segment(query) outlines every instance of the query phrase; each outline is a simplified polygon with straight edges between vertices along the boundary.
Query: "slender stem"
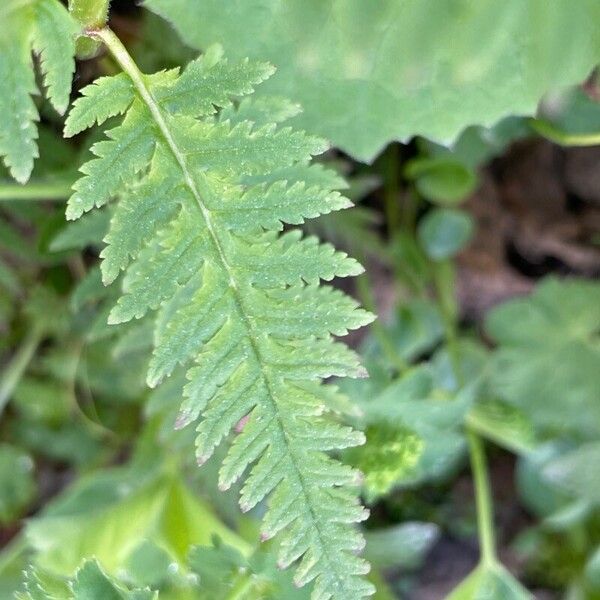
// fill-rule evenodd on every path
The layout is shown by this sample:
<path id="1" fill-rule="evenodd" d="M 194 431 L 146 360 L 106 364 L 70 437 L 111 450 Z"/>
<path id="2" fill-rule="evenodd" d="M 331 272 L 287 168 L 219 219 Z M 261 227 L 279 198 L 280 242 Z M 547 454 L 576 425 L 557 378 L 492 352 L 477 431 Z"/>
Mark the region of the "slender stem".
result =
<path id="1" fill-rule="evenodd" d="M 487 566 L 493 566 L 497 564 L 494 534 L 493 505 L 488 470 L 481 438 L 467 421 L 465 427 L 469 450 L 475 492 L 479 542 L 481 563 Z M 436 288 L 438 305 L 444 322 L 447 347 L 454 376 L 459 387 L 464 384 L 464 375 L 461 363 L 457 332 L 457 311 L 455 295 L 455 279 L 451 262 L 433 264 L 434 281 Z"/>
<path id="2" fill-rule="evenodd" d="M 254 584 L 253 578 L 247 573 L 243 573 L 233 587 L 229 593 L 226 597 L 226 600 L 242 600 L 247 597 L 250 591 L 252 591 Z"/>
<path id="3" fill-rule="evenodd" d="M 398 352 L 389 336 L 385 327 L 378 318 L 371 325 L 371 329 L 380 346 L 387 358 L 400 374 L 406 372 L 409 368 L 409 364 Z M 366 274 L 362 274 L 356 279 L 357 291 L 359 298 L 365 309 L 373 313 L 377 313 L 377 308 L 372 293 L 370 281 Z"/>
<path id="4" fill-rule="evenodd" d="M 403 196 L 401 206 L 402 206 L 401 223 L 402 227 L 407 231 L 414 234 L 419 205 L 421 200 L 418 194 L 414 188 L 410 187 Z"/>
<path id="5" fill-rule="evenodd" d="M 397 144 L 391 144 L 384 157 L 384 204 L 389 238 L 391 238 L 398 228 L 400 220 L 400 212 L 398 182 L 399 182 L 399 153 Z"/>
<path id="6" fill-rule="evenodd" d="M 0 416 L 29 363 L 33 357 L 42 337 L 42 333 L 41 329 L 33 327 L 29 332 L 18 350 L 6 367 L 0 381 Z"/>
<path id="7" fill-rule="evenodd" d="M 20 556 L 29 548 L 22 529 L 2 550 L 0 554 L 0 575 Z"/>
<path id="8" fill-rule="evenodd" d="M 481 562 L 487 566 L 494 566 L 497 562 L 495 543 L 493 512 L 493 506 L 488 472 L 483 444 L 479 436 L 470 429 L 467 429 L 467 436 L 469 444 L 470 456 L 475 489 L 478 529 Z"/>
<path id="9" fill-rule="evenodd" d="M 464 384 L 464 379 L 460 357 L 460 350 L 458 341 L 457 324 L 457 308 L 455 296 L 455 281 L 453 265 L 449 261 L 432 263 L 433 282 L 435 286 L 437 303 L 442 319 L 444 327 L 447 349 L 457 386 L 459 387 Z"/>
<path id="10" fill-rule="evenodd" d="M 70 196 L 72 192 L 71 186 L 73 182 L 70 180 L 61 180 L 53 182 L 39 182 L 29 183 L 25 185 L 13 184 L 10 183 L 0 184 L 0 201 L 7 200 L 32 200 L 36 201 L 57 200 L 61 200 Z"/>
<path id="11" fill-rule="evenodd" d="M 110 0 L 69 0 L 69 11 L 84 31 L 89 30 L 96 30 L 104 27 L 108 20 L 108 16 Z M 100 46 L 100 42 L 86 37 L 82 36 L 77 39 L 76 49 L 78 58 L 83 59 L 91 58 L 96 55 Z"/>

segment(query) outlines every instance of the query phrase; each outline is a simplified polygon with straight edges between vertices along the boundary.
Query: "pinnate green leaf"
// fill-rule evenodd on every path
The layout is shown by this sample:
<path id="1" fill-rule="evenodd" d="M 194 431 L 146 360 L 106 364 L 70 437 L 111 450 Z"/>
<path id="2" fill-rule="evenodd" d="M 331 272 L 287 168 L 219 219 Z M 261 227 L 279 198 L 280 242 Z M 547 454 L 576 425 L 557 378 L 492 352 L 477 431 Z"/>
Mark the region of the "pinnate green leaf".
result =
<path id="1" fill-rule="evenodd" d="M 36 124 L 39 119 L 38 111 L 32 97 L 37 91 L 33 67 L 32 50 L 39 54 L 40 65 L 50 102 L 61 115 L 67 107 L 75 64 L 74 60 L 76 28 L 64 6 L 57 0 L 7 0 L 0 8 L 0 20 L 2 27 L 0 38 L 0 154 L 11 174 L 18 182 L 24 183 L 29 179 L 35 158 L 39 155 L 37 144 L 37 129 Z"/>
<path id="2" fill-rule="evenodd" d="M 328 148 L 322 140 L 278 123 L 292 111 L 289 104 L 263 103 L 251 122 L 241 118 L 251 107 L 243 102 L 236 111 L 231 104 L 268 76 L 273 69 L 261 63 L 224 61 L 218 49 L 212 49 L 182 71 L 145 76 L 131 71 L 135 97 L 119 103 L 119 111 L 127 108 L 122 124 L 108 132 L 109 139 L 92 147 L 97 158 L 87 163 L 66 211 L 73 219 L 119 195 L 102 252 L 104 282 L 111 282 L 124 269 L 123 292 L 110 314 L 110 323 L 128 322 L 155 310 L 154 348 L 147 379 L 153 387 L 183 364 L 188 378 L 177 428 L 197 421 L 196 455 L 199 465 L 207 461 L 221 442 L 235 433 L 220 470 L 219 485 L 223 490 L 245 477 L 239 504 L 246 511 L 268 498 L 268 507 L 262 527 L 263 540 L 280 534 L 279 563 L 282 568 L 296 562 L 295 584 L 313 583 L 313 600 L 361 598 L 372 594 L 372 585 L 362 578 L 369 568 L 357 554 L 365 543 L 352 525 L 368 516 L 357 499 L 358 472 L 324 453 L 364 443 L 364 435 L 340 424 L 330 415 L 331 391 L 320 384 L 323 377 L 365 375 L 354 352 L 332 338 L 369 322 L 373 317 L 340 292 L 319 285 L 319 281 L 360 274 L 364 270 L 354 259 L 311 236 L 282 228 L 351 205 L 332 186 L 340 181 L 325 170 L 309 166 L 311 157 Z M 106 118 L 107 105 L 80 100 L 66 122 L 67 132 Z M 83 91 L 84 98 L 102 94 L 99 90 Z M 214 112 L 222 107 L 228 112 L 222 117 Z M 103 80 L 104 89 L 118 85 Z"/>

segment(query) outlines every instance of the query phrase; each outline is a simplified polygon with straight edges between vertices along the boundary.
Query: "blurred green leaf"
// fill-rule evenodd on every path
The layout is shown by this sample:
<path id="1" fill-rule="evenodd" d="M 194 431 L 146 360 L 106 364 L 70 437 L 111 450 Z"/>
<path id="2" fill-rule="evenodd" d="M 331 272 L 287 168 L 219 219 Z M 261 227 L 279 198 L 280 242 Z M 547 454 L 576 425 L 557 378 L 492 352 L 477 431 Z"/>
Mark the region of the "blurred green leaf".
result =
<path id="1" fill-rule="evenodd" d="M 233 597 L 248 600 L 309 600 L 311 585 L 301 588 L 295 586 L 289 573 L 277 568 L 274 553 L 260 549 L 248 558 L 234 548 L 223 543 L 219 538 L 215 537 L 212 546 L 197 546 L 190 551 L 189 562 L 191 570 L 198 578 L 198 597 L 208 600 L 229 600 Z"/>
<path id="2" fill-rule="evenodd" d="M 53 575 L 37 568 L 29 568 L 25 575 L 24 591 L 17 594 L 17 600 L 158 600 L 158 593 L 145 589 L 128 590 L 105 573 L 96 560 L 91 559 L 85 561 L 70 580 Z"/>
<path id="3" fill-rule="evenodd" d="M 489 362 L 489 354 L 485 346 L 476 339 L 464 337 L 458 340 L 455 348 L 456 356 L 460 365 L 462 378 L 469 382 L 480 382 L 485 379 Z M 447 346 L 441 346 L 435 353 L 431 361 L 431 366 L 436 386 L 449 392 L 456 392 L 461 386 L 457 379 L 454 366 Z"/>
<path id="4" fill-rule="evenodd" d="M 13 394 L 13 403 L 15 407 L 24 418 L 56 425 L 64 421 L 68 416 L 72 406 L 73 398 L 70 390 L 60 383 L 48 378 L 37 378 L 26 376 L 20 380 Z"/>
<path id="5" fill-rule="evenodd" d="M 492 382 L 493 391 L 503 399 L 522 410 L 537 427 L 547 432 L 595 438 L 600 435 L 600 339 L 600 284 L 591 281 L 577 280 L 560 281 L 550 277 L 541 283 L 530 297 L 512 300 L 493 310 L 486 319 L 486 329 L 498 345 L 495 355 Z"/>
<path id="6" fill-rule="evenodd" d="M 443 323 L 437 307 L 432 301 L 415 299 L 404 303 L 399 306 L 389 327 L 388 332 L 393 341 L 395 350 L 407 361 L 412 361 L 433 348 L 443 338 Z"/>
<path id="7" fill-rule="evenodd" d="M 427 255 L 433 260 L 439 261 L 454 257 L 459 252 L 468 244 L 473 234 L 474 225 L 471 216 L 464 212 L 453 209 L 434 209 L 427 213 L 419 223 L 417 234 L 420 242 Z"/>
<path id="8" fill-rule="evenodd" d="M 456 469 L 464 453 L 465 444 L 461 429 L 465 416 L 473 402 L 475 388 L 470 387 L 453 394 L 435 387 L 433 373 L 429 365 L 425 364 L 412 369 L 386 387 L 374 397 L 366 397 L 360 389 L 349 389 L 353 399 L 364 411 L 363 422 L 367 428 L 367 433 L 371 429 L 371 443 L 352 450 L 353 460 L 360 462 L 364 452 L 363 466 L 373 467 L 376 482 L 385 481 L 386 486 L 400 485 L 413 486 L 424 482 L 441 479 Z M 377 464 L 378 451 L 392 463 Z M 390 482 L 392 474 L 396 474 L 396 482 Z M 382 447 L 377 451 L 377 442 L 381 442 Z M 376 433 L 380 427 L 383 433 Z M 386 476 L 379 480 L 382 473 Z M 417 443 L 415 436 L 421 443 Z"/>
<path id="9" fill-rule="evenodd" d="M 587 500 L 576 499 L 547 517 L 543 520 L 542 525 L 545 528 L 553 531 L 569 533 L 575 531 L 582 526 L 593 511 L 593 505 Z"/>
<path id="10" fill-rule="evenodd" d="M 97 436 L 92 435 L 91 431 L 81 422 L 66 421 L 58 426 L 49 426 L 39 422 L 20 419 L 13 424 L 13 432 L 16 440 L 30 451 L 59 462 L 79 466 L 89 465 L 102 456 L 108 449 Z"/>
<path id="11" fill-rule="evenodd" d="M 533 600 L 533 596 L 500 564 L 488 565 L 481 564 L 448 596 L 446 600 Z"/>
<path id="12" fill-rule="evenodd" d="M 558 488 L 543 477 L 543 469 L 554 459 L 565 453 L 567 446 L 564 442 L 555 441 L 538 446 L 535 450 L 518 458 L 516 473 L 516 482 L 520 500 L 525 506 L 529 510 L 539 517 L 547 517 L 559 511 L 571 502 L 572 496 L 565 491 Z"/>
<path id="13" fill-rule="evenodd" d="M 600 103 L 592 98 L 580 88 L 565 89 L 551 95 L 542 103 L 539 117 L 531 121 L 531 125 L 536 132 L 556 143 L 567 146 L 581 146 L 598 145 L 600 141 Z"/>
<path id="14" fill-rule="evenodd" d="M 72 586 L 74 600 L 154 600 L 158 598 L 158 593 L 147 590 L 125 590 L 119 586 L 105 574 L 96 560 L 86 561 L 76 574 Z"/>
<path id="15" fill-rule="evenodd" d="M 586 565 L 585 570 L 585 577 L 591 588 L 597 591 L 600 591 L 600 544 L 594 551 L 591 555 Z"/>
<path id="16" fill-rule="evenodd" d="M 109 210 L 106 209 L 90 212 L 80 219 L 66 223 L 58 233 L 52 240 L 49 247 L 51 251 L 56 252 L 75 249 L 82 250 L 89 246 L 100 246 L 104 236 L 107 232 L 111 214 Z"/>
<path id="17" fill-rule="evenodd" d="M 405 175 L 408 179 L 413 180 L 419 193 L 428 200 L 443 205 L 455 205 L 466 199 L 475 189 L 477 182 L 476 174 L 469 168 L 449 155 L 432 158 L 417 158 L 408 162 L 405 167 Z"/>
<path id="18" fill-rule="evenodd" d="M 433 157 L 446 157 L 451 156 L 454 161 L 458 161 L 473 171 L 486 162 L 502 153 L 511 142 L 531 135 L 531 129 L 526 118 L 510 116 L 503 119 L 493 126 L 488 128 L 477 126 L 471 126 L 464 130 L 454 144 L 449 148 L 422 138 L 418 139 L 421 150 Z"/>
<path id="19" fill-rule="evenodd" d="M 420 566 L 426 555 L 438 539 L 440 534 L 439 528 L 434 523 L 414 522 L 407 522 L 383 529 L 370 530 L 365 533 L 366 543 L 365 556 L 376 568 L 383 569 L 389 568 L 414 569 Z"/>
<path id="20" fill-rule="evenodd" d="M 17 447 L 7 444 L 0 444 L 0 524 L 9 524 L 23 515 L 37 494 L 37 486 L 34 476 L 34 463 L 30 456 Z"/>
<path id="21" fill-rule="evenodd" d="M 155 543 L 144 538 L 140 543 L 132 552 L 128 558 L 124 567 L 130 580 L 137 586 L 142 587 L 158 588 L 168 579 L 170 565 L 173 564 L 173 559 L 165 550 Z"/>
<path id="22" fill-rule="evenodd" d="M 594 0 L 540 2 L 525 0 L 467 2 L 463 0 L 425 0 L 418 2 L 385 0 L 374 10 L 371 4 L 356 0 L 340 2 L 336 0 L 252 0 L 225 8 L 219 0 L 147 0 L 146 5 L 175 24 L 185 42 L 198 49 L 206 49 L 211 43 L 222 42 L 231 58 L 267 59 L 279 69 L 273 78 L 259 89 L 258 94 L 283 95 L 301 104 L 305 110 L 294 119 L 299 126 L 322 135 L 359 160 L 371 161 L 390 140 L 405 141 L 418 134 L 449 145 L 466 126 L 474 124 L 489 126 L 509 114 L 533 115 L 543 94 L 550 89 L 582 82 L 600 59 L 600 37 L 595 26 L 600 19 L 600 5 Z"/>
<path id="23" fill-rule="evenodd" d="M 480 435 L 496 443 L 507 450 L 520 454 L 529 452 L 534 448 L 537 442 L 533 426 L 524 413 L 515 407 L 499 401 L 482 401 L 475 404 L 467 415 L 467 421 L 470 427 Z"/>
<path id="24" fill-rule="evenodd" d="M 379 423 L 367 427 L 365 431 L 366 443 L 345 453 L 345 461 L 356 467 L 364 476 L 363 487 L 367 502 L 371 502 L 390 492 L 396 484 L 412 474 L 423 453 L 424 443 L 416 433 L 408 428 L 387 423 Z"/>
<path id="25" fill-rule="evenodd" d="M 386 337 L 391 347 L 404 361 L 411 362 L 428 353 L 439 343 L 443 336 L 443 325 L 439 311 L 435 304 L 428 300 L 412 299 L 400 304 L 392 314 L 389 322 L 385 324 Z M 376 379 L 374 372 L 395 365 L 388 365 L 389 358 L 382 346 L 382 341 L 374 335 L 370 335 L 361 346 L 361 355 L 372 379 Z M 359 386 L 364 382 L 358 382 Z"/>
<path id="26" fill-rule="evenodd" d="M 208 543 L 215 533 L 237 548 L 245 548 L 245 544 L 214 516 L 212 509 L 193 494 L 177 477 L 156 473 L 152 470 L 143 478 L 143 471 L 132 467 L 128 469 L 115 469 L 102 475 L 94 474 L 82 480 L 57 504 L 51 505 L 42 515 L 28 521 L 26 532 L 27 538 L 36 552 L 36 562 L 40 567 L 58 574 L 70 575 L 85 557 L 95 556 L 109 574 L 117 574 L 144 540 L 150 540 L 159 545 L 177 561 L 184 563 L 189 547 L 193 544 Z"/>
<path id="27" fill-rule="evenodd" d="M 563 488 L 575 496 L 587 499 L 596 503 L 600 503 L 600 441 L 594 441 L 581 446 L 556 458 L 544 466 L 543 473 L 546 478 L 553 483 Z"/>

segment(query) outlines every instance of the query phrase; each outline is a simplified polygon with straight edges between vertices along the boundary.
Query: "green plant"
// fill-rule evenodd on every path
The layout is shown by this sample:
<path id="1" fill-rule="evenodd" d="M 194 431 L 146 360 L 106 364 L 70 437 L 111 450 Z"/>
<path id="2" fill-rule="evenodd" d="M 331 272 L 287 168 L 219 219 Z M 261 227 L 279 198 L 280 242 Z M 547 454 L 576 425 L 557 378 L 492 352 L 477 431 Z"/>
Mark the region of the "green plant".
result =
<path id="1" fill-rule="evenodd" d="M 22 2 L 18 0 L 10 0 L 2 6 L 3 33 L 0 57 L 0 78 L 2 82 L 0 111 L 4 114 L 0 122 L 0 153 L 14 178 L 25 184 L 32 172 L 34 159 L 38 157 L 36 122 L 39 118 L 38 111 L 31 96 L 37 91 L 31 56 L 32 47 L 40 57 L 40 68 L 44 76 L 48 97 L 54 108 L 61 114 L 67 109 L 72 76 L 75 68 L 74 55 L 75 51 L 74 38 L 76 27 L 66 10 L 58 0 L 37 0 L 33 2 Z"/>
<path id="2" fill-rule="evenodd" d="M 438 537 L 479 535 L 479 558 L 448 598 L 530 598 L 524 584 L 568 588 L 572 598 L 598 597 L 598 404 L 598 285 L 593 281 L 545 279 L 526 297 L 510 300 L 486 314 L 485 323 L 464 322 L 460 304 L 462 255 L 477 238 L 477 212 L 467 200 L 485 178 L 477 169 L 514 140 L 535 132 L 565 144 L 590 144 L 598 137 L 595 92 L 561 92 L 559 111 L 551 95 L 535 119 L 511 117 L 485 130 L 506 113 L 528 114 L 549 86 L 580 81 L 598 60 L 598 37 L 590 28 L 598 8 L 587 0 L 574 10 L 561 1 L 550 7 L 440 2 L 389 2 L 381 13 L 351 5 L 249 5 L 230 10 L 205 2 L 148 0 L 147 6 L 171 21 L 187 42 L 204 52 L 195 60 L 159 18 L 108 23 L 108 0 L 49 0 L 8 0 L 0 12 L 0 149 L 6 168 L 0 168 L 0 540 L 11 540 L 0 554 L 0 596 L 36 599 L 297 600 L 403 596 Z M 511 454 L 521 503 L 535 518 L 508 549 L 494 505 L 501 505 L 493 466 Z M 424 134 L 408 147 L 393 143 L 371 167 L 340 157 L 311 132 L 327 134 L 341 149 L 367 161 L 388 140 Z M 450 490 L 467 477 L 473 491 L 459 508 Z M 519 571 L 513 574 L 499 561 L 506 551 L 519 557 Z M 482 31 L 493 33 L 489 52 L 473 53 Z M 371 323 L 371 329 L 349 339 L 356 352 L 336 339 Z M 70 91 L 76 56 L 82 88 Z M 541 18 L 545 26 L 529 28 L 524 13 Z M 429 109 L 428 98 L 446 102 L 445 111 Z M 435 143 L 452 139 L 469 124 L 452 149 Z M 373 313 L 387 303 L 392 310 L 373 323 Z M 278 95 L 285 92 L 304 102 L 306 110 Z M 345 294 L 354 289 L 366 310 Z M 517 48 L 514 31 L 529 41 Z M 37 97 L 36 72 L 46 97 Z M 577 27 L 590 35 L 566 36 Z M 357 256 L 368 270 L 333 244 Z"/>
<path id="3" fill-rule="evenodd" d="M 270 74 L 268 64 L 226 64 L 216 48 L 189 66 L 179 78 L 175 73 L 158 74 L 154 82 L 140 73 L 122 45 L 107 28 L 92 34 L 106 44 L 126 74 L 97 82 L 74 106 L 65 126 L 68 136 L 106 118 L 105 97 L 115 113 L 127 111 L 122 125 L 109 131 L 110 141 L 97 143 L 91 150 L 99 157 L 84 165 L 84 174 L 68 203 L 67 218 L 77 218 L 94 206 L 99 207 L 149 165 L 149 173 L 118 203 L 102 254 L 103 281 L 110 284 L 133 256 L 135 261 L 126 274 L 125 291 L 109 315 L 109 323 L 127 322 L 160 307 L 147 383 L 154 386 L 179 364 L 190 365 L 184 403 L 176 425 L 179 429 L 204 416 L 197 430 L 197 460 L 203 465 L 229 430 L 239 426 L 239 433 L 222 467 L 219 484 L 225 490 L 255 461 L 242 492 L 241 507 L 247 511 L 273 492 L 262 535 L 266 539 L 285 529 L 280 560 L 283 567 L 304 556 L 296 579 L 300 585 L 316 579 L 315 597 L 360 596 L 370 589 L 353 576 L 366 572 L 364 564 L 343 553 L 358 550 L 363 542 L 343 524 L 363 519 L 365 514 L 346 488 L 357 476 L 319 453 L 361 443 L 362 436 L 319 416 L 326 408 L 317 379 L 334 375 L 360 375 L 357 359 L 329 337 L 369 322 L 370 316 L 333 289 L 316 287 L 317 280 L 361 273 L 357 262 L 293 231 L 277 236 L 282 223 L 301 223 L 304 218 L 347 206 L 347 201 L 335 192 L 305 183 L 310 155 L 324 149 L 321 141 L 291 131 L 249 122 L 214 121 L 213 110 L 248 91 Z M 282 173 L 285 168 L 294 173 L 292 182 Z M 163 201 L 165 197 L 177 198 L 171 207 Z M 255 186 L 248 187 L 251 176 L 259 179 Z M 285 325 L 277 311 L 285 311 Z M 333 308 L 336 318 L 327 318 Z"/>
<path id="4" fill-rule="evenodd" d="M 594 27 L 600 17 L 597 4 L 591 0 L 573 3 L 563 0 L 543 5 L 531 0 L 499 3 L 489 0 L 475 4 L 452 0 L 385 0 L 376 12 L 362 2 L 314 1 L 295 0 L 282 6 L 276 1 L 245 2 L 238 10 L 224 11 L 217 0 L 198 3 L 191 0 L 147 0 L 148 7 L 173 23 L 188 44 L 201 50 L 218 41 L 226 45 L 231 56 L 273 61 L 279 71 L 260 93 L 287 95 L 304 106 L 304 112 L 295 119 L 301 127 L 331 139 L 335 145 L 362 161 L 371 161 L 392 140 L 406 141 L 417 134 L 450 145 L 467 125 L 491 126 L 508 114 L 534 114 L 539 100 L 548 89 L 580 83 L 600 61 L 600 40 Z M 514 39 L 523 41 L 515 46 Z"/>

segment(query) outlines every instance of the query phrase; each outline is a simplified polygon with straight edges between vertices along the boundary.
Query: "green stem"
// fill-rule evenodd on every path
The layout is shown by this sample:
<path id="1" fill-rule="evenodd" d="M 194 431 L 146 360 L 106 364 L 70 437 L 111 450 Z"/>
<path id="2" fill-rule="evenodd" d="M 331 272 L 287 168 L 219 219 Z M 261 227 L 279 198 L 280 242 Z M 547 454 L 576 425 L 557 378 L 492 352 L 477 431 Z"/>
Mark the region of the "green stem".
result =
<path id="1" fill-rule="evenodd" d="M 441 315 L 444 327 L 447 349 L 457 385 L 459 387 L 464 384 L 464 380 L 460 358 L 460 352 L 458 340 L 457 325 L 457 317 L 458 311 L 455 296 L 455 285 L 454 268 L 450 261 L 436 262 L 431 264 L 436 294 L 437 304 Z"/>
<path id="2" fill-rule="evenodd" d="M 481 438 L 466 421 L 465 428 L 468 442 L 475 492 L 479 542 L 480 546 L 480 563 L 489 566 L 497 565 L 494 534 L 493 507 L 488 470 Z M 436 263 L 432 265 L 438 305 L 444 322 L 446 342 L 454 376 L 459 387 L 464 384 L 464 375 L 461 364 L 457 330 L 457 320 L 458 312 L 455 296 L 455 280 L 452 262 L 447 261 L 442 263 Z"/>
<path id="3" fill-rule="evenodd" d="M 69 0 L 69 11 L 82 28 L 83 32 L 100 29 L 105 26 L 108 20 L 108 15 L 110 0 Z M 100 42 L 83 36 L 77 39 L 77 57 L 81 59 L 91 58 L 96 55 L 100 46 Z"/>
<path id="4" fill-rule="evenodd" d="M 373 333 L 387 358 L 400 374 L 406 372 L 410 366 L 408 363 L 397 351 L 385 328 L 378 318 L 371 325 L 371 329 Z M 357 291 L 359 298 L 365 309 L 375 314 L 377 313 L 377 308 L 372 294 L 370 282 L 367 275 L 363 274 L 356 279 Z"/>
<path id="5" fill-rule="evenodd" d="M 110 0 L 69 0 L 69 10 L 74 18 L 82 25 L 84 29 L 97 29 L 101 28 L 106 24 L 108 17 L 108 11 Z"/>
<path id="6" fill-rule="evenodd" d="M 232 589 L 227 596 L 225 600 L 242 600 L 247 597 L 250 591 L 252 591 L 254 584 L 252 577 L 248 573 L 244 573 L 234 585 Z"/>
<path id="7" fill-rule="evenodd" d="M 72 192 L 72 180 L 61 180 L 53 182 L 36 182 L 23 185 L 7 183 L 0 184 L 0 201 L 25 200 L 41 201 L 52 200 L 61 200 L 69 197 Z"/>
<path id="8" fill-rule="evenodd" d="M 396 231 L 400 223 L 400 216 L 399 193 L 398 187 L 399 179 L 399 152 L 397 144 L 391 144 L 384 156 L 384 203 L 388 234 L 391 239 Z"/>
<path id="9" fill-rule="evenodd" d="M 17 559 L 29 548 L 25 537 L 21 530 L 3 549 L 0 555 L 0 575 Z"/>
<path id="10" fill-rule="evenodd" d="M 414 234 L 419 206 L 421 200 L 414 187 L 410 187 L 403 196 L 401 207 L 402 205 L 401 223 L 402 227 L 408 232 Z"/>
<path id="11" fill-rule="evenodd" d="M 493 512 L 493 505 L 489 479 L 483 444 L 479 436 L 467 427 L 467 436 L 469 444 L 470 457 L 475 489 L 478 529 L 480 549 L 480 560 L 482 564 L 491 567 L 497 564 L 497 559 L 495 547 L 495 542 Z"/>
<path id="12" fill-rule="evenodd" d="M 33 357 L 38 346 L 42 338 L 42 333 L 41 329 L 34 327 L 27 335 L 14 356 L 5 369 L 0 384 L 0 415 L 1 415 L 13 392 L 28 365 Z"/>

